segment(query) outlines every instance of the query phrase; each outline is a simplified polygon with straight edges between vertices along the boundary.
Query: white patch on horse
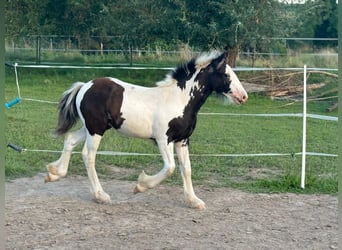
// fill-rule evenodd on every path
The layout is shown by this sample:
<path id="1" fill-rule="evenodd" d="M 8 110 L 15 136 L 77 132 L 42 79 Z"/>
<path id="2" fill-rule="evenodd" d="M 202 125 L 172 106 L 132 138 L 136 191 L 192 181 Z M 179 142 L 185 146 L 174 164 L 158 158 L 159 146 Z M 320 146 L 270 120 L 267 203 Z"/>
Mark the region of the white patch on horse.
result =
<path id="1" fill-rule="evenodd" d="M 76 97 L 76 106 L 78 114 L 83 124 L 85 123 L 85 120 L 81 111 L 80 110 L 81 102 L 83 99 L 83 97 L 84 95 L 93 84 L 93 83 L 94 82 L 90 81 L 86 83 L 85 83 L 81 89 L 79 91 Z"/>
<path id="2" fill-rule="evenodd" d="M 226 73 L 230 76 L 231 80 L 231 84 L 230 86 L 231 90 L 228 94 L 224 93 L 223 94 L 228 98 L 234 102 L 238 104 L 245 102 L 248 98 L 247 92 L 246 92 L 238 78 L 234 71 L 227 65 L 226 66 Z"/>

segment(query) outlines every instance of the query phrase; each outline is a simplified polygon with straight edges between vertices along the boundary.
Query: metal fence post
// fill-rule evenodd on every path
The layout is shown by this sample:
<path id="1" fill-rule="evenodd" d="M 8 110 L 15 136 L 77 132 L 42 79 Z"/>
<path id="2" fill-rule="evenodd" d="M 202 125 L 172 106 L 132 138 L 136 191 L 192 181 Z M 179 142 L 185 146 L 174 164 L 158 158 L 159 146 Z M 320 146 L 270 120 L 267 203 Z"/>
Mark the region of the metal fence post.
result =
<path id="1" fill-rule="evenodd" d="M 129 47 L 130 51 L 130 66 L 134 65 L 133 64 L 133 46 L 131 42 Z"/>
<path id="2" fill-rule="evenodd" d="M 41 37 L 42 36 L 38 35 L 36 41 L 36 64 L 40 64 L 41 52 Z"/>

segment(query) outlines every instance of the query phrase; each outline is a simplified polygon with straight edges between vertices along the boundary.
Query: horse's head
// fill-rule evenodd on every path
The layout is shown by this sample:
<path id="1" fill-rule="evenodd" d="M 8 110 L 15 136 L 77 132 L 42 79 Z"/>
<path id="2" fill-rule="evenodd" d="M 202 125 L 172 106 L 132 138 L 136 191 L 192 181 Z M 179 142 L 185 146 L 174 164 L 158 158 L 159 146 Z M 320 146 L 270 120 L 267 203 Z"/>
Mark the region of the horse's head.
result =
<path id="1" fill-rule="evenodd" d="M 237 104 L 241 104 L 247 101 L 248 97 L 247 93 L 243 87 L 237 76 L 231 68 L 227 63 L 228 52 L 224 52 L 219 56 L 211 61 L 208 66 L 203 69 L 203 73 L 206 75 L 206 79 L 208 83 L 212 86 L 212 90 L 218 93 L 221 93 L 228 98 L 233 101 Z"/>

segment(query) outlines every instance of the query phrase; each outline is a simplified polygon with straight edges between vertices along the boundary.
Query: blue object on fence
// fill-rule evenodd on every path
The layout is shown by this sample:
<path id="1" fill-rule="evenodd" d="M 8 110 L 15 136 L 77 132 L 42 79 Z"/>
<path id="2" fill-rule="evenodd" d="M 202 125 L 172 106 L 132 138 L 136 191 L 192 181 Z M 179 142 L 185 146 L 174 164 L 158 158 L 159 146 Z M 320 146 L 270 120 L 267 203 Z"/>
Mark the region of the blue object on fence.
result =
<path id="1" fill-rule="evenodd" d="M 11 143 L 10 142 L 7 146 L 20 153 L 24 150 L 19 146 L 15 145 Z"/>
<path id="2" fill-rule="evenodd" d="M 21 102 L 21 98 L 17 97 L 15 99 L 9 102 L 5 103 L 5 107 L 8 108 L 9 108 L 16 104 Z"/>

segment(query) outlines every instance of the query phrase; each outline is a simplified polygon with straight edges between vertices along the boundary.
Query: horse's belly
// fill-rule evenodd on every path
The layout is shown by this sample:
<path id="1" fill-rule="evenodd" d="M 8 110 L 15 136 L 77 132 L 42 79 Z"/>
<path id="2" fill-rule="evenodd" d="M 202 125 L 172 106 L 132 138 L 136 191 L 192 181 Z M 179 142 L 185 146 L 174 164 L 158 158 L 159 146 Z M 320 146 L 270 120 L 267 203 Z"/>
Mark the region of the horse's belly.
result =
<path id="1" fill-rule="evenodd" d="M 152 126 L 150 120 L 142 118 L 138 114 L 134 117 L 130 116 L 125 116 L 124 112 L 122 118 L 124 118 L 125 119 L 121 126 L 117 131 L 127 136 L 133 137 L 144 138 L 148 138 L 146 139 L 152 138 Z"/>
<path id="2" fill-rule="evenodd" d="M 136 88 L 126 88 L 124 92 L 124 96 L 121 108 L 122 117 L 124 120 L 121 126 L 117 131 L 128 136 L 148 139 L 153 137 L 153 118 L 155 114 L 156 101 L 156 97 L 150 95 L 154 92 L 149 89 L 143 88 L 144 89 Z"/>

